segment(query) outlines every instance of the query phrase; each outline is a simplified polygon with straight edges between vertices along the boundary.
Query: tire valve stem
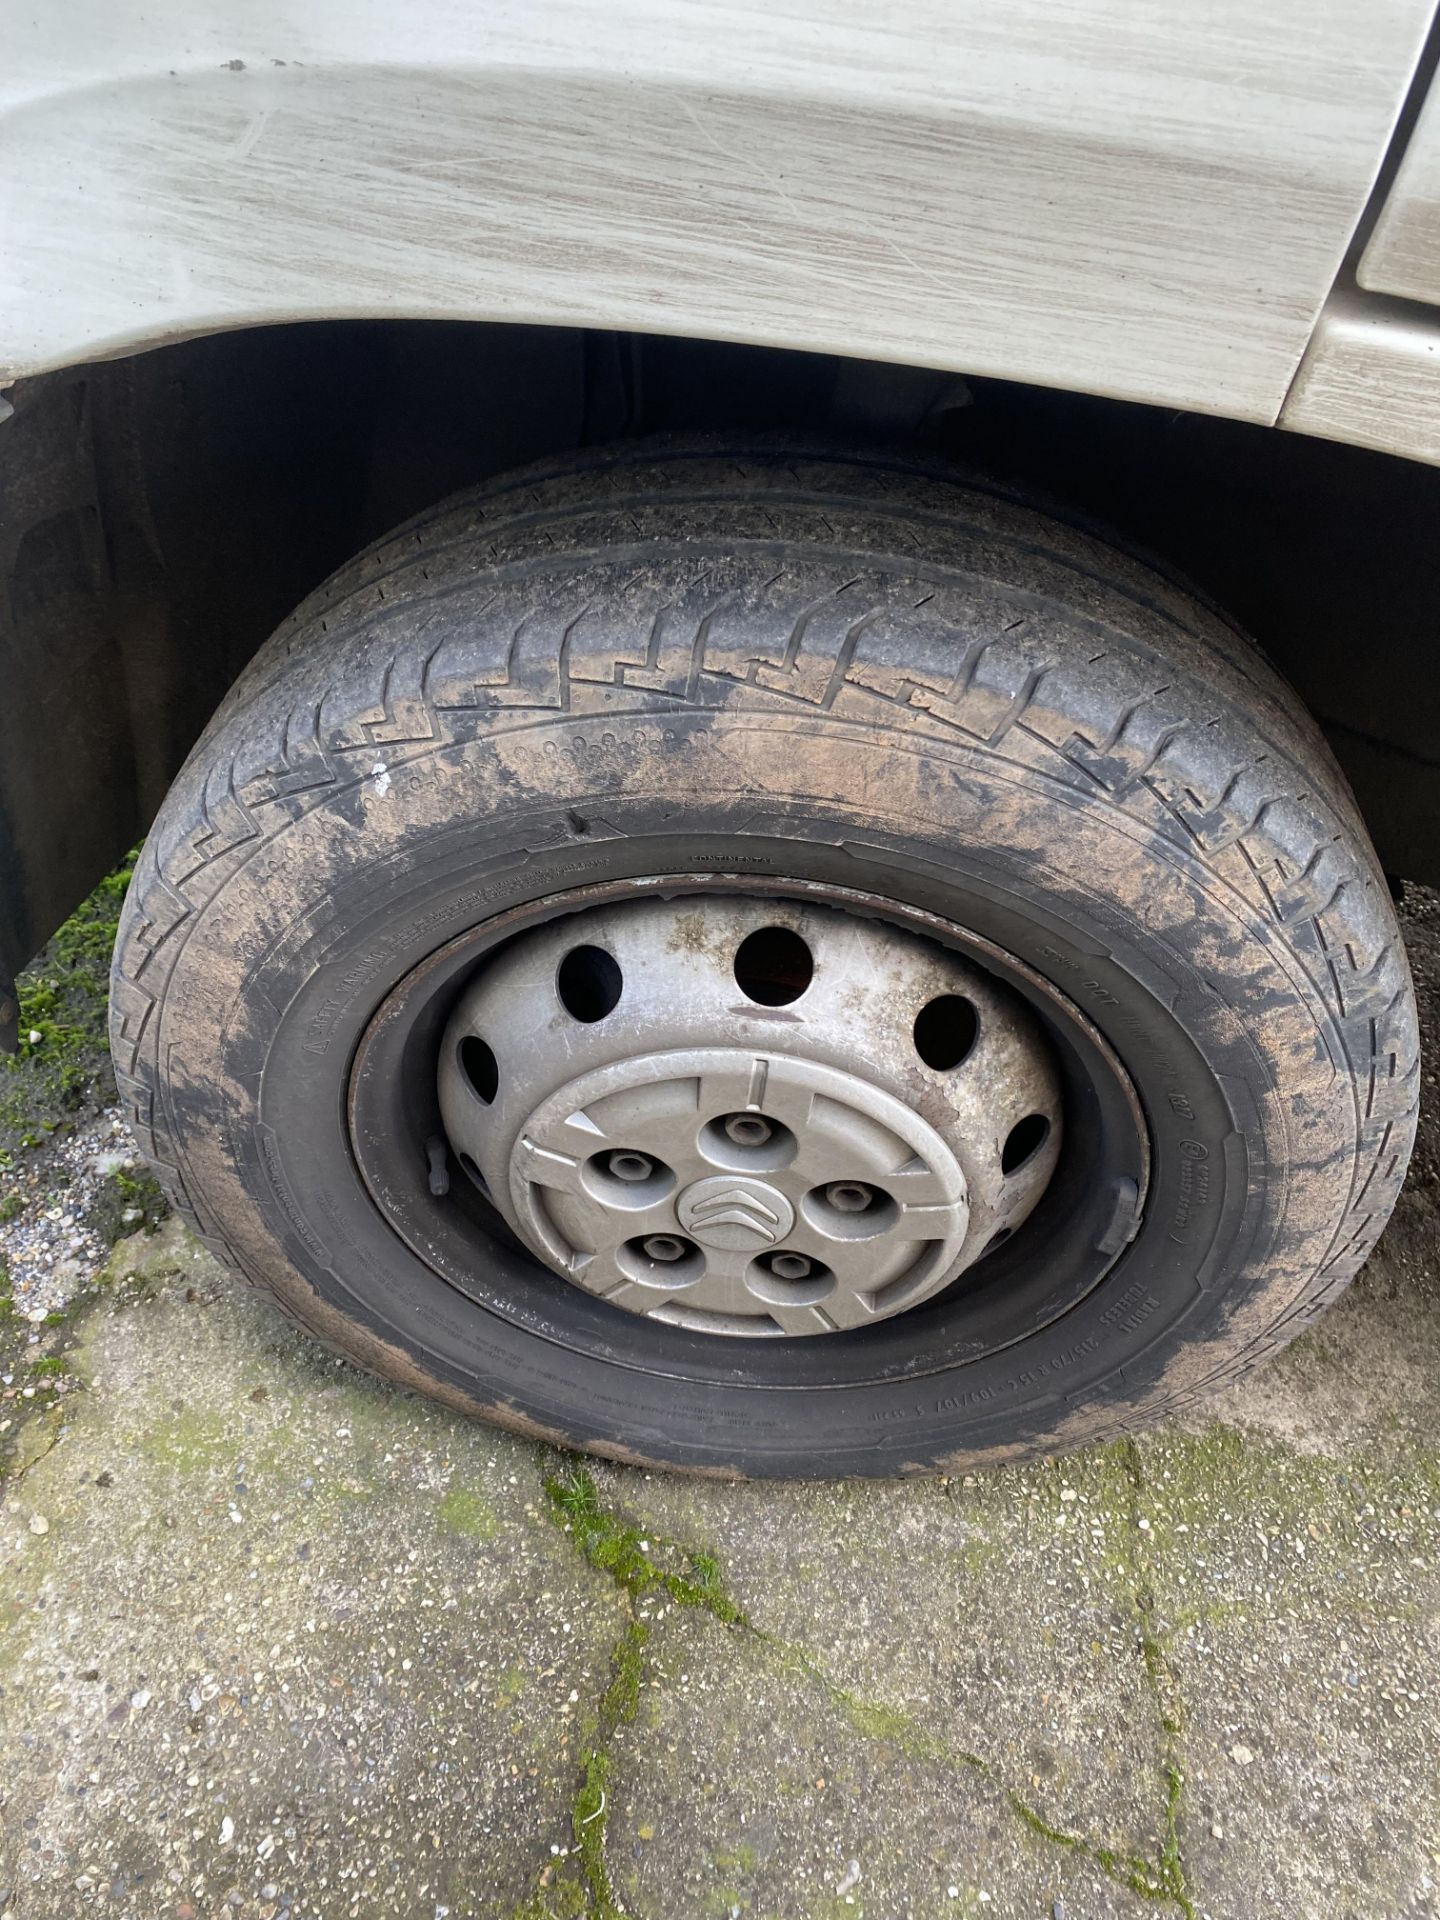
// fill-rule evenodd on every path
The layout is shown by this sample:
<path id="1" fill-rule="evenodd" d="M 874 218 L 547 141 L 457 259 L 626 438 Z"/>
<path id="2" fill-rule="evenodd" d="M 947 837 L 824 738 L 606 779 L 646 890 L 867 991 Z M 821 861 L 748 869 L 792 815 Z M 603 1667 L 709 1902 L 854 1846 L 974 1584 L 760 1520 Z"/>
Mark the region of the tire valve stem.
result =
<path id="1" fill-rule="evenodd" d="M 427 1140 L 425 1149 L 428 1163 L 428 1185 L 430 1194 L 437 1198 L 446 1196 L 450 1188 L 450 1177 L 448 1161 L 448 1144 L 443 1136 L 435 1135 Z"/>

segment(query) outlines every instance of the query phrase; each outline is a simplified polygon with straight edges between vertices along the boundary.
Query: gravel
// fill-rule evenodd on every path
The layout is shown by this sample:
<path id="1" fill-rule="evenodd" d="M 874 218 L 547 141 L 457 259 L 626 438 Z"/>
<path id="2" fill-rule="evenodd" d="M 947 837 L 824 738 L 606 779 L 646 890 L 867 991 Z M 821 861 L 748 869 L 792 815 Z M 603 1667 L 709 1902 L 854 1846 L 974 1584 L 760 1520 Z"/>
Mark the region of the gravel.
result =
<path id="1" fill-rule="evenodd" d="M 85 1291 L 109 1255 L 109 1245 L 87 1220 L 109 1177 L 120 1170 L 139 1172 L 143 1163 L 119 1108 L 114 1106 L 69 1134 L 56 1133 L 45 1145 L 25 1153 L 11 1172 L 0 1176 L 0 1202 L 14 1195 L 21 1205 L 13 1218 L 0 1222 L 0 1265 L 8 1269 L 14 1310 L 23 1316 L 41 1321 L 47 1313 L 62 1311 L 77 1295 Z"/>

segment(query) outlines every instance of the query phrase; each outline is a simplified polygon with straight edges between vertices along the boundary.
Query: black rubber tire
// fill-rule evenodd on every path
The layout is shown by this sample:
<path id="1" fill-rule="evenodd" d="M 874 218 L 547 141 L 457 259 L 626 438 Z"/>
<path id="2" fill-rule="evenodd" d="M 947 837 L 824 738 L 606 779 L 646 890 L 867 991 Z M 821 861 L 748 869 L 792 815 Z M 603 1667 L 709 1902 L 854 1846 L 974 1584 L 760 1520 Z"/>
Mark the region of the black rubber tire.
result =
<path id="1" fill-rule="evenodd" d="M 618 1457 L 758 1475 L 942 1470 L 1102 1438 L 1179 1409 L 1273 1353 L 1339 1293 L 1373 1245 L 1396 1199 L 1412 1141 L 1418 1085 L 1415 1003 L 1390 897 L 1345 784 L 1300 705 L 1249 643 L 1176 585 L 1078 530 L 988 488 L 871 457 L 656 447 L 596 453 L 501 481 L 431 512 L 362 555 L 305 603 L 251 664 L 189 759 L 147 841 L 121 924 L 113 980 L 113 1055 L 138 1135 L 172 1200 L 205 1240 L 315 1332 L 364 1366 L 524 1431 Z M 679 1379 L 567 1347 L 456 1293 L 388 1230 L 344 1153 L 345 1080 L 366 1022 L 403 972 L 488 917 L 587 881 L 693 868 L 849 884 L 973 927 L 1058 985 L 1102 1030 L 1140 1090 L 1154 1156 L 1144 1223 L 1101 1282 L 1051 1324 L 982 1359 L 858 1385 L 760 1386 L 739 1377 L 733 1341 L 723 1376 Z"/>

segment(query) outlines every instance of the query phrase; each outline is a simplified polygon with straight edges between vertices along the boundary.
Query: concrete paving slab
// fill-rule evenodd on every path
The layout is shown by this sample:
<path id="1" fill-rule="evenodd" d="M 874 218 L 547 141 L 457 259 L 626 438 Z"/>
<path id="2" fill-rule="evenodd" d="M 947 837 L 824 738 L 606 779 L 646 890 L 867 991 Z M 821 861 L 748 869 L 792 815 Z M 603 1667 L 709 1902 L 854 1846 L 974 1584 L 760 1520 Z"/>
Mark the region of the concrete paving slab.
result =
<path id="1" fill-rule="evenodd" d="M 16 1920 L 64 1920 L 89 1907 L 134 1916 L 503 1913 L 567 1827 L 584 1709 L 605 1674 L 622 1602 L 568 1547 L 545 1510 L 532 1449 L 377 1386 L 324 1356 L 171 1227 L 140 1252 L 139 1273 L 90 1313 L 75 1363 L 81 1382 L 52 1447 L 10 1487 L 0 1519 L 0 1775 L 5 1780 L 0 1882 Z"/>
<path id="2" fill-rule="evenodd" d="M 1350 1296 L 1260 1378 L 1212 1403 L 1205 1419 L 1051 1463 L 941 1482 L 793 1487 L 728 1485 L 583 1464 L 453 1417 L 332 1361 L 168 1224 L 123 1242 L 98 1289 L 75 1300 L 42 1277 L 69 1258 L 78 1213 L 49 1195 L 39 1154 L 17 1184 L 33 1290 L 0 1326 L 0 1915 L 13 1920 L 579 1920 L 949 1920 L 1087 1920 L 1165 1911 L 1227 1920 L 1411 1920 L 1440 1911 L 1440 1259 L 1440 1135 L 1431 1077 L 1420 1150 L 1394 1226 Z M 1440 913 L 1420 895 L 1407 916 L 1429 1036 L 1439 1031 Z M 153 1214 L 121 1177 L 110 1211 L 122 1226 Z"/>

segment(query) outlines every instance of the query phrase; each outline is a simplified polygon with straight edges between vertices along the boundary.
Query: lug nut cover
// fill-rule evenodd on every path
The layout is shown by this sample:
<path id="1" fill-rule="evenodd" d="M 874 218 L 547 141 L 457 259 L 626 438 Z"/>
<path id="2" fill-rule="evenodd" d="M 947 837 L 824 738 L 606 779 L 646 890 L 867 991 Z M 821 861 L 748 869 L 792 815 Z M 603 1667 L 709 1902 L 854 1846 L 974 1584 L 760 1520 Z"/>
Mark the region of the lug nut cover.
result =
<path id="1" fill-rule="evenodd" d="M 491 959 L 459 998 L 440 1049 L 439 1098 L 450 1146 L 476 1167 L 513 1232 L 560 1276 L 617 1308 L 696 1331 L 764 1337 L 854 1332 L 931 1297 L 977 1262 L 999 1234 L 1016 1231 L 1046 1188 L 1063 1136 L 1059 1081 L 1042 1028 L 1017 994 L 937 942 L 829 907 L 707 894 L 593 908 L 526 933 Z M 464 1066 L 479 1057 L 494 1065 L 478 1088 Z"/>

